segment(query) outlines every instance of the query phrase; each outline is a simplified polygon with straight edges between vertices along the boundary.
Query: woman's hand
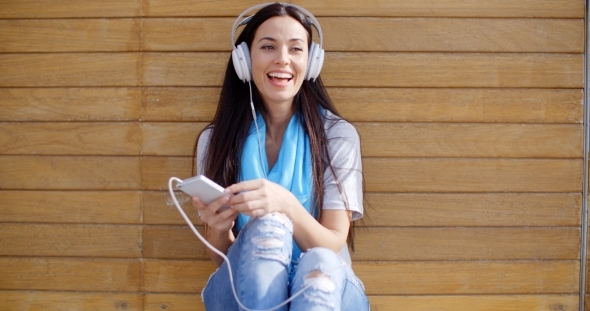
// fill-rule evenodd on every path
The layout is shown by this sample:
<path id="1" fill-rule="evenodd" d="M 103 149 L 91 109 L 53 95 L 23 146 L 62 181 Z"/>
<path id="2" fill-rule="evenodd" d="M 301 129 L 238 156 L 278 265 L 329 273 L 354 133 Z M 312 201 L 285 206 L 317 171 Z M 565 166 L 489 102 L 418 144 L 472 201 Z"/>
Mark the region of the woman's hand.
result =
<path id="1" fill-rule="evenodd" d="M 233 227 L 233 223 L 239 212 L 231 208 L 231 207 L 223 211 L 219 212 L 218 211 L 221 207 L 228 202 L 230 196 L 222 196 L 222 197 L 212 202 L 208 205 L 206 205 L 197 197 L 192 197 L 192 204 L 200 212 L 200 220 L 208 225 L 210 229 L 212 229 L 220 233 L 228 232 Z"/>
<path id="2" fill-rule="evenodd" d="M 274 212 L 280 212 L 289 216 L 295 207 L 301 204 L 293 194 L 283 187 L 277 184 L 264 179 L 257 179 L 238 183 L 226 188 L 225 192 L 229 194 L 236 194 L 229 199 L 229 204 L 232 210 L 238 211 L 246 215 L 255 217 Z"/>

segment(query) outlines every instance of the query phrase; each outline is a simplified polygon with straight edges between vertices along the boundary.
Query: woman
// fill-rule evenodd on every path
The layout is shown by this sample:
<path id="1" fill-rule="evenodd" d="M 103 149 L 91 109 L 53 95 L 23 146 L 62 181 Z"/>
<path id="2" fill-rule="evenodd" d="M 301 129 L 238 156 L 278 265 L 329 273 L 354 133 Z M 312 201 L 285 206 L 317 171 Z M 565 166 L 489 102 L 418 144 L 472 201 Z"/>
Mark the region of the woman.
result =
<path id="1" fill-rule="evenodd" d="M 229 258 L 238 296 L 243 305 L 251 309 L 267 309 L 278 305 L 294 295 L 293 300 L 281 310 L 369 310 L 369 305 L 361 283 L 351 269 L 347 242 L 352 243 L 351 222 L 362 217 L 362 180 L 359 138 L 353 126 L 339 117 L 318 76 L 324 51 L 312 41 L 310 19 L 315 20 L 307 11 L 293 5 L 276 3 L 265 6 L 253 16 L 244 20 L 246 25 L 236 42 L 237 46 L 227 66 L 218 107 L 214 120 L 201 134 L 197 143 L 197 172 L 226 187 L 227 195 L 205 206 L 196 196 L 192 201 L 205 225 L 207 240 Z M 207 310 L 240 310 L 233 296 L 226 264 L 220 256 L 208 250 L 213 261 L 220 267 L 211 277 L 202 294 Z M 229 205 L 229 209 L 218 211 L 222 205 Z M 247 66 L 237 61 L 252 61 Z M 310 63 L 310 46 L 313 56 Z"/>

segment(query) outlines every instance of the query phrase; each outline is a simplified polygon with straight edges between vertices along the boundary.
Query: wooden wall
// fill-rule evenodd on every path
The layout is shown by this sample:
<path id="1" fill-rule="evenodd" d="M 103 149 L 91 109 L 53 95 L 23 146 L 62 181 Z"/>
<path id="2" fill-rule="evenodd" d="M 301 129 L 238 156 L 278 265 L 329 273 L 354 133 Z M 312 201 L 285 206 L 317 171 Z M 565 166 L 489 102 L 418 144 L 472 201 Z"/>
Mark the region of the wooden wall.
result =
<path id="1" fill-rule="evenodd" d="M 354 269 L 364 282 L 374 310 L 440 310 L 469 311 L 579 310 L 583 159 L 583 117 L 585 2 L 581 0 L 463 0 L 319 1 L 295 1 L 317 15 L 324 32 L 327 55 L 322 77 L 340 111 L 356 125 L 362 139 L 369 216 L 357 235 Z M 164 191 L 170 176 L 190 177 L 192 146 L 199 131 L 211 120 L 222 75 L 230 50 L 230 28 L 236 15 L 256 1 L 154 0 L 0 0 L 0 310 L 204 310 L 198 295 L 214 267 L 204 255 L 203 247 L 184 224 Z"/>

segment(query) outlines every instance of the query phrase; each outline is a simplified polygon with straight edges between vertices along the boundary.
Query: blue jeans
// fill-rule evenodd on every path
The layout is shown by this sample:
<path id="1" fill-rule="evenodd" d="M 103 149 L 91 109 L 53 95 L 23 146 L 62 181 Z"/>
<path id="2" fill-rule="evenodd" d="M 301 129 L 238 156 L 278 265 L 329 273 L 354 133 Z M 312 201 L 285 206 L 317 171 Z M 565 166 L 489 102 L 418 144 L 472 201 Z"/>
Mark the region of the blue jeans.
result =
<path id="1" fill-rule="evenodd" d="M 230 260 L 234 282 L 238 296 L 243 305 L 250 309 L 267 309 L 278 305 L 313 281 L 311 286 L 285 306 L 276 310 L 303 310 L 307 311 L 324 310 L 347 310 L 362 311 L 369 310 L 369 303 L 360 280 L 355 276 L 351 268 L 334 252 L 325 248 L 313 248 L 304 253 L 298 262 L 292 262 L 291 257 L 293 240 L 292 235 L 292 223 L 285 215 L 273 213 L 257 218 L 252 218 L 242 230 L 228 251 L 227 256 Z M 207 311 L 243 310 L 238 305 L 233 296 L 226 262 L 224 262 L 211 276 L 201 295 Z"/>

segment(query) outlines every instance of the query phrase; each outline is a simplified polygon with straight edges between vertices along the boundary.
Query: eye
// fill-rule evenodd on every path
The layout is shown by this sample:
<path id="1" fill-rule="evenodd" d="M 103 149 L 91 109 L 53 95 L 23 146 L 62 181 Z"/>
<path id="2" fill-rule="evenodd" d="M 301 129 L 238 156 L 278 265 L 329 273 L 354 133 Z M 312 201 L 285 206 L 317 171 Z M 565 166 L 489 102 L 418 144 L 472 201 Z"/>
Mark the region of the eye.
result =
<path id="1" fill-rule="evenodd" d="M 266 50 L 270 50 L 274 49 L 274 46 L 270 44 L 266 44 L 262 46 L 261 49 Z"/>
<path id="2" fill-rule="evenodd" d="M 304 50 L 299 46 L 293 46 L 291 49 L 294 51 L 301 52 Z"/>

